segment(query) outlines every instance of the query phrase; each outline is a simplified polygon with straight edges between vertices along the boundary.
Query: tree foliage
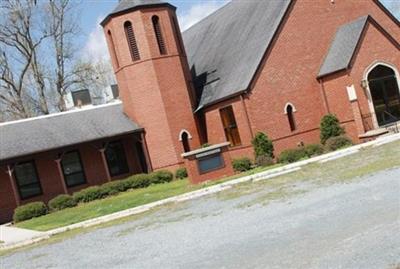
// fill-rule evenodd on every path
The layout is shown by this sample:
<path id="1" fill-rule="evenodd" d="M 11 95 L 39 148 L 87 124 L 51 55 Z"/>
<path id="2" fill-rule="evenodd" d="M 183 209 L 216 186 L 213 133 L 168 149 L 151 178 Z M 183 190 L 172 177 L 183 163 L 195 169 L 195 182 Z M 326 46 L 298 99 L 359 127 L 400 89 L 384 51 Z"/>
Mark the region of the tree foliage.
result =
<path id="1" fill-rule="evenodd" d="M 272 142 L 265 133 L 261 132 L 258 132 L 253 139 L 252 142 L 253 147 L 255 155 L 256 158 L 262 156 L 267 156 L 273 158 L 274 156 L 274 147 Z"/>
<path id="2" fill-rule="evenodd" d="M 320 134 L 321 144 L 325 144 L 328 139 L 332 137 L 336 137 L 344 134 L 345 130 L 341 127 L 338 119 L 335 115 L 331 114 L 329 114 L 324 116 L 321 120 L 320 127 Z"/>
<path id="3" fill-rule="evenodd" d="M 110 86 L 111 65 L 105 62 L 96 62 L 82 57 L 79 53 L 78 41 L 80 32 L 79 22 L 80 6 L 77 1 L 67 0 L 38 1 L 28 0 L 2 0 L 0 4 L 0 112 L 2 116 L 0 120 L 10 120 L 24 118 L 66 110 L 64 99 L 66 94 L 71 91 L 84 88 L 99 90 L 103 92 L 105 87 Z"/>

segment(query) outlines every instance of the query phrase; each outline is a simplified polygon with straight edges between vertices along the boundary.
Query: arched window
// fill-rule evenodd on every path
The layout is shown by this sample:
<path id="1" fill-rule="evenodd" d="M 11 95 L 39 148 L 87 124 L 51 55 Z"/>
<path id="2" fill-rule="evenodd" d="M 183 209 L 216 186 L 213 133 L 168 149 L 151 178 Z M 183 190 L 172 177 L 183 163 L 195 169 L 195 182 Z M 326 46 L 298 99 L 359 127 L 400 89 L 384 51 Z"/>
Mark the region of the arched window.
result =
<path id="1" fill-rule="evenodd" d="M 294 115 L 295 110 L 292 104 L 287 104 L 285 110 L 285 112 L 287 115 L 290 128 L 291 131 L 295 131 L 296 129 L 296 125 Z"/>
<path id="2" fill-rule="evenodd" d="M 186 152 L 190 152 L 189 138 L 189 134 L 187 132 L 183 132 L 181 136 L 181 139 L 185 154 Z"/>
<path id="3" fill-rule="evenodd" d="M 375 115 L 379 126 L 383 126 L 400 120 L 400 97 L 399 84 L 397 80 L 395 70 L 385 65 L 379 64 L 370 71 L 367 78 L 368 80 L 368 84 L 375 112 Z"/>
<path id="4" fill-rule="evenodd" d="M 112 36 L 110 29 L 108 32 L 109 43 L 110 42 L 112 58 L 114 59 L 115 63 L 117 68 L 119 68 L 119 63 L 116 53 L 115 46 Z"/>
<path id="5" fill-rule="evenodd" d="M 130 23 L 128 20 L 124 25 L 125 32 L 128 44 L 128 46 L 130 50 L 132 60 L 135 61 L 140 60 L 140 55 L 138 49 L 134 32 L 131 21 Z"/>
<path id="6" fill-rule="evenodd" d="M 166 54 L 166 50 L 164 40 L 162 34 L 159 17 L 157 16 L 153 16 L 152 19 L 153 26 L 159 49 L 159 51 L 161 55 L 165 55 Z"/>

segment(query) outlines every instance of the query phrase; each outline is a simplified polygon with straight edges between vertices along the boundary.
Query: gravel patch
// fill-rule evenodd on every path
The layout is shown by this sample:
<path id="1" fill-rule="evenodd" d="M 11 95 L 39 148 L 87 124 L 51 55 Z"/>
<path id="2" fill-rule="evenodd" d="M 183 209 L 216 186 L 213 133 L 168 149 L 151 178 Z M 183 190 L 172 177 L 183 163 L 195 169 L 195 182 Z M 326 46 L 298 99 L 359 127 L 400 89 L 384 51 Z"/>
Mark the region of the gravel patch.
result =
<path id="1" fill-rule="evenodd" d="M 270 193 L 272 190 L 259 188 L 240 195 L 223 199 L 218 194 L 164 207 L 142 218 L 115 226 L 99 229 L 67 239 L 61 242 L 19 252 L 0 258 L 0 268 L 178 268 L 391 268 L 400 263 L 400 168 L 374 174 L 351 183 L 320 187 L 309 183 L 292 186 L 291 191 L 302 191 L 279 199 L 273 199 L 267 203 L 253 201 Z M 250 206 L 239 206 L 248 203 Z"/>

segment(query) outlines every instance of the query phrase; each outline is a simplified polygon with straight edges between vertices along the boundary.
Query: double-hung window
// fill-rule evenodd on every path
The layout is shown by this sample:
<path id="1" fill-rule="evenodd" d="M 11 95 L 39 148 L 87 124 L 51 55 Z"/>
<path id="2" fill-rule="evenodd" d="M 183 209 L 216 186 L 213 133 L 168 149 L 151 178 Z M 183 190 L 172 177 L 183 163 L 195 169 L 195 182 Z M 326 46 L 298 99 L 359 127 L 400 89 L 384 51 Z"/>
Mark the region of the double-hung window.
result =
<path id="1" fill-rule="evenodd" d="M 42 191 L 35 164 L 34 161 L 30 161 L 22 163 L 16 165 L 14 170 L 15 172 L 15 176 L 20 196 L 21 199 L 27 199 L 32 197 L 41 195 Z"/>
<path id="2" fill-rule="evenodd" d="M 86 179 L 84 171 L 79 152 L 78 151 L 74 151 L 72 152 L 66 153 L 63 157 L 61 163 L 64 177 L 67 187 L 72 187 L 84 184 L 86 183 Z"/>
<path id="3" fill-rule="evenodd" d="M 125 152 L 124 147 L 121 141 L 117 141 L 115 142 L 109 143 L 105 152 L 108 166 L 109 170 L 111 176 L 116 176 L 129 173 L 129 169 Z"/>

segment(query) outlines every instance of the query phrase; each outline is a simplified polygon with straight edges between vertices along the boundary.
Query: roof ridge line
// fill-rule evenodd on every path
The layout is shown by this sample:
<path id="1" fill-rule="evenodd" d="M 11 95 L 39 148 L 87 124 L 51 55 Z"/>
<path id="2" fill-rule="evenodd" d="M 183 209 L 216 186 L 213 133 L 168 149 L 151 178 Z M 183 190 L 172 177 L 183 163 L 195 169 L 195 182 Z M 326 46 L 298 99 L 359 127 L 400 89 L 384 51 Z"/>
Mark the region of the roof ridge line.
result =
<path id="1" fill-rule="evenodd" d="M 0 127 L 4 126 L 9 125 L 27 122 L 32 121 L 49 118 L 55 117 L 63 115 L 75 113 L 88 111 L 106 107 L 116 105 L 122 104 L 121 100 L 117 100 L 111 103 L 101 105 L 86 107 L 79 109 L 72 110 L 60 112 L 44 115 L 33 117 L 22 119 L 15 120 L 11 121 L 8 121 L 0 123 Z"/>

